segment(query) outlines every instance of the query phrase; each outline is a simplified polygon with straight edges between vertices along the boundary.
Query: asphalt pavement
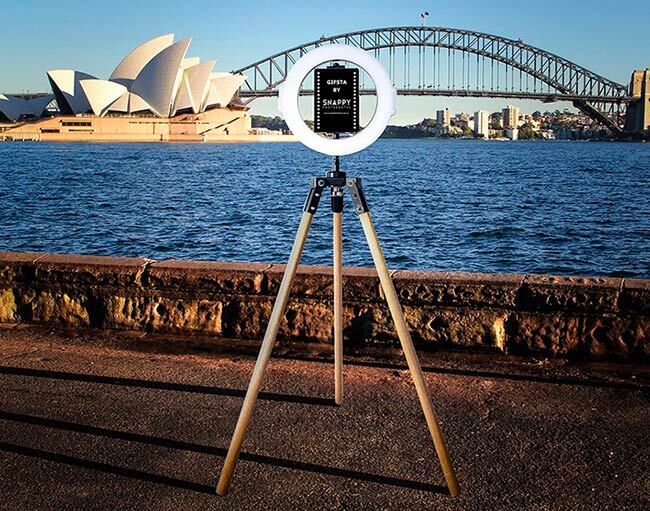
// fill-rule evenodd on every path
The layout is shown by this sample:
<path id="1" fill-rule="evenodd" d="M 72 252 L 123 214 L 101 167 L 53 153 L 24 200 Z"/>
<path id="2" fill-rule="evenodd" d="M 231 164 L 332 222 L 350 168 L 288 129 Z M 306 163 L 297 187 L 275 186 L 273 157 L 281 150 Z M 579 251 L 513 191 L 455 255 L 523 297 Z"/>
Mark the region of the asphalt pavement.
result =
<path id="1" fill-rule="evenodd" d="M 333 404 L 333 366 L 326 360 L 291 357 L 292 350 L 280 349 L 271 362 L 228 496 L 216 496 L 214 489 L 254 363 L 254 357 L 168 337 L 159 339 L 106 332 L 66 332 L 22 326 L 0 327 L 0 510 L 283 510 L 356 509 L 535 510 L 650 510 L 650 387 L 647 368 L 631 366 L 570 366 L 554 363 L 434 354 L 423 356 L 427 383 L 462 486 L 459 498 L 449 496 L 408 371 L 394 362 L 354 356 L 345 366 L 345 403 L 338 407 Z"/>

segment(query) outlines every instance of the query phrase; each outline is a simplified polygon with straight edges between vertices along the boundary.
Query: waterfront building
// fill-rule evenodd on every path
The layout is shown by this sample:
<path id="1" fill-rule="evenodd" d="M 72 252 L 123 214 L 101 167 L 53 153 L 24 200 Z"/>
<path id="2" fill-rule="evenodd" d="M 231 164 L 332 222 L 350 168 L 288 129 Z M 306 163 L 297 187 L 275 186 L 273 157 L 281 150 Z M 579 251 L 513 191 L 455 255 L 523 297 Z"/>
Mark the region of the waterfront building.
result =
<path id="1" fill-rule="evenodd" d="M 280 130 L 274 130 L 269 128 L 263 127 L 254 127 L 249 131 L 253 135 L 278 136 L 282 136 L 284 131 Z"/>
<path id="2" fill-rule="evenodd" d="M 437 124 L 441 127 L 445 127 L 447 128 L 451 126 L 451 119 L 452 115 L 451 111 L 447 108 L 443 109 L 445 110 L 440 110 L 436 112 L 436 120 Z"/>
<path id="3" fill-rule="evenodd" d="M 73 140 L 109 139 L 114 140 L 166 140 L 188 137 L 202 140 L 220 134 L 248 134 L 251 126 L 248 109 L 238 98 L 237 91 L 245 79 L 244 75 L 220 72 L 214 72 L 215 60 L 202 61 L 197 57 L 187 57 L 191 37 L 174 43 L 174 34 L 167 34 L 143 43 L 121 60 L 108 79 L 101 79 L 84 72 L 70 69 L 57 69 L 46 72 L 53 94 L 29 100 L 0 95 L 0 122 L 13 123 L 32 120 L 14 128 L 4 126 L 4 139 Z M 33 122 L 44 115 L 49 104 L 56 104 L 58 116 Z"/>
<path id="4" fill-rule="evenodd" d="M 14 122 L 22 117 L 41 117 L 50 103 L 54 99 L 53 95 L 42 96 L 29 100 L 8 95 L 0 94 L 0 123 L 9 123 Z"/>
<path id="5" fill-rule="evenodd" d="M 488 139 L 489 137 L 489 112 L 481 110 L 474 113 L 474 133 L 476 137 Z"/>
<path id="6" fill-rule="evenodd" d="M 61 114 L 74 115 L 90 113 L 100 117 L 109 114 L 124 114 L 131 115 L 144 112 L 160 118 L 170 118 L 179 113 L 201 113 L 212 107 L 227 107 L 245 77 L 228 73 L 212 73 L 216 61 L 212 60 L 201 63 L 198 57 L 185 58 L 192 38 L 187 38 L 174 43 L 174 34 L 167 34 L 145 42 L 130 53 L 119 63 L 107 81 L 79 71 L 66 69 L 48 71 L 47 75 Z"/>
<path id="7" fill-rule="evenodd" d="M 519 118 L 520 112 L 519 108 L 509 105 L 502 110 L 503 128 L 506 129 L 514 129 L 518 128 L 519 124 Z"/>

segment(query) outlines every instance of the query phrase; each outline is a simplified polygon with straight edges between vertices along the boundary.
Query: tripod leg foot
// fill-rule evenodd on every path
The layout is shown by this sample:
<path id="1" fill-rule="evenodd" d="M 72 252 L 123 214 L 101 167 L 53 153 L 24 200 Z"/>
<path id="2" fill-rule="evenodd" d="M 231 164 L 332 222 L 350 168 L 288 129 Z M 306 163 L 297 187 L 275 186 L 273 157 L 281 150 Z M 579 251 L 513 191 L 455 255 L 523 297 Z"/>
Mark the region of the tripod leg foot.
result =
<path id="1" fill-rule="evenodd" d="M 307 235 L 313 218 L 313 213 L 304 212 L 302 217 L 287 266 L 276 298 L 269 322 L 242 406 L 239 417 L 219 479 L 216 492 L 219 496 L 223 496 L 227 494 L 230 483 L 253 412 L 261 385 L 265 370 L 269 360 L 286 306 L 288 300 L 290 288 L 298 266 Z"/>
<path id="2" fill-rule="evenodd" d="M 365 211 L 359 215 L 363 228 L 380 280 L 407 362 L 426 420 L 451 496 L 457 496 L 460 490 L 459 485 L 431 400 L 421 368 L 403 313 L 398 297 L 388 270 L 378 238 L 369 212 Z"/>

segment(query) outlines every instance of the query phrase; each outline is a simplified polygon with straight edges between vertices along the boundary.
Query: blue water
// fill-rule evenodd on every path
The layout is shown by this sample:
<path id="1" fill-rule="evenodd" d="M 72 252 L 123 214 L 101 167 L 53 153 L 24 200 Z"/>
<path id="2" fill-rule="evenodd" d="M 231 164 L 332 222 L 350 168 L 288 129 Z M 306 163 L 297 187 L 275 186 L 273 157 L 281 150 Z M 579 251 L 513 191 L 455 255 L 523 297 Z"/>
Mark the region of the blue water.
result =
<path id="1" fill-rule="evenodd" d="M 343 167 L 349 175 L 361 177 L 389 266 L 404 269 L 650 277 L 650 144 L 551 142 L 495 142 L 416 140 L 384 140 L 360 154 L 344 158 Z M 2 143 L 0 147 L 0 250 L 139 256 L 155 259 L 182 258 L 214 260 L 284 262 L 289 253 L 311 176 L 328 171 L 330 160 L 297 144 L 92 144 Z M 331 264 L 331 217 L 328 198 L 322 202 L 302 259 L 305 264 Z M 344 218 L 344 264 L 358 266 L 373 265 L 358 221 L 348 204 Z"/>

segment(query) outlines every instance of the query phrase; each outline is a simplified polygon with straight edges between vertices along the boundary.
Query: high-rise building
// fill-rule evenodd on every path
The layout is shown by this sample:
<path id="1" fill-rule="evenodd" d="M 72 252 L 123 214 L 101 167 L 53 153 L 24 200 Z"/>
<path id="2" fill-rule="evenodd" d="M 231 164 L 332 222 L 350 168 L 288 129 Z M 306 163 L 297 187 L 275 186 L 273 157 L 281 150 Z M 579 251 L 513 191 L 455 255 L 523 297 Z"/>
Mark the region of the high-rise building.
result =
<path id="1" fill-rule="evenodd" d="M 476 137 L 488 139 L 489 137 L 489 113 L 482 110 L 475 112 L 474 117 L 474 133 Z"/>
<path id="2" fill-rule="evenodd" d="M 436 120 L 438 125 L 442 127 L 451 127 L 451 119 L 452 115 L 451 111 L 447 108 L 443 109 L 445 110 L 440 110 L 436 112 Z"/>
<path id="3" fill-rule="evenodd" d="M 514 129 L 518 128 L 519 122 L 519 116 L 520 112 L 519 108 L 509 105 L 502 110 L 503 120 L 503 129 Z"/>

